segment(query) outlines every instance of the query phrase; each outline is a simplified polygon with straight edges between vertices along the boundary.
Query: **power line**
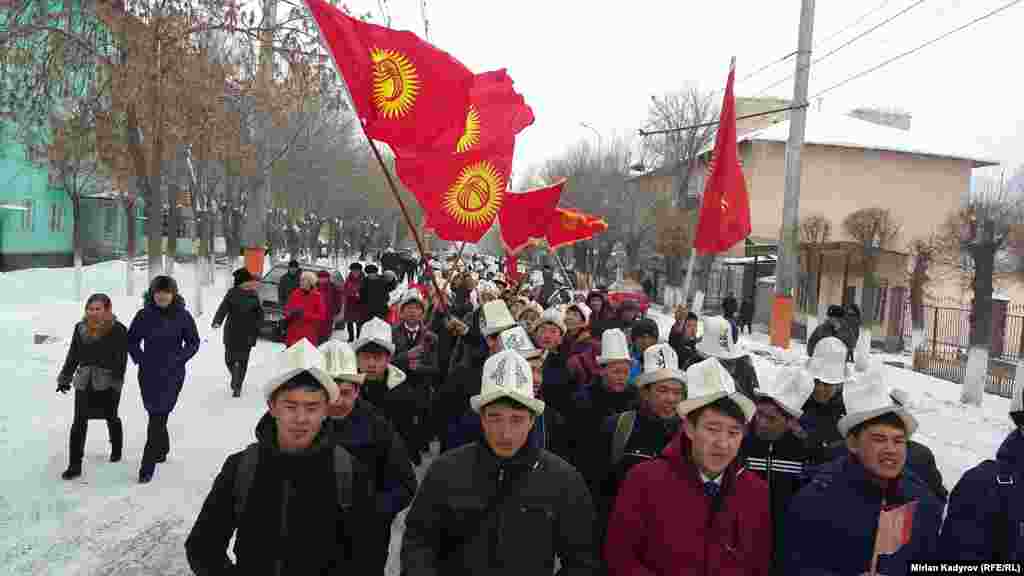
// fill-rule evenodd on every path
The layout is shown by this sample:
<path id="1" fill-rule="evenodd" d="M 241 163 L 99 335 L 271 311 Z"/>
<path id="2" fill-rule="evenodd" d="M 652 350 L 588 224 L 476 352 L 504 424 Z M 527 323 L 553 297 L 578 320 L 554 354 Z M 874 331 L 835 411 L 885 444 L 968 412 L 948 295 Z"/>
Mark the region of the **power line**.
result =
<path id="1" fill-rule="evenodd" d="M 913 54 L 975 24 L 998 14 L 1020 3 L 1024 0 L 1013 0 L 1006 4 L 972 20 L 962 25 L 952 29 L 914 48 L 897 55 L 861 72 L 847 78 L 815 94 L 811 99 L 817 98 L 831 91 L 880 69 L 896 61 Z"/>
<path id="2" fill-rule="evenodd" d="M 707 122 L 679 127 L 649 131 L 642 129 L 639 130 L 639 136 L 644 137 L 655 135 L 672 133 L 691 130 L 699 128 L 715 126 L 720 124 L 722 120 L 716 120 Z M 770 115 L 782 112 L 805 108 L 809 105 L 803 104 L 801 105 L 793 105 L 761 112 L 738 116 L 735 118 L 738 120 Z"/>
<path id="3" fill-rule="evenodd" d="M 815 47 L 819 46 L 826 43 L 850 29 L 858 25 L 870 16 L 885 8 L 892 0 L 884 0 L 881 4 L 872 10 L 864 14 L 848 25 L 842 28 L 836 32 L 819 41 L 814 43 Z"/>
<path id="4" fill-rule="evenodd" d="M 914 8 L 922 4 L 928 0 L 917 0 L 907 7 L 844 43 L 820 57 L 812 61 L 811 65 L 815 65 L 819 63 L 889 23 L 908 12 Z M 758 92 L 757 97 L 761 95 L 775 87 L 793 78 L 795 74 L 791 74 L 772 84 Z"/>

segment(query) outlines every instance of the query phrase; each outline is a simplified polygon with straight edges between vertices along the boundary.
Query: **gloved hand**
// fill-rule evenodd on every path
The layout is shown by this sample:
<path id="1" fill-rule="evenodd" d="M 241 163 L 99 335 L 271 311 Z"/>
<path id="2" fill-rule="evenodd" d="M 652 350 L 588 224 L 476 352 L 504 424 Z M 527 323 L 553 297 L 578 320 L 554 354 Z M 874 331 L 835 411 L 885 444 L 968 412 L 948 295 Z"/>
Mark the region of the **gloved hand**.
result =
<path id="1" fill-rule="evenodd" d="M 56 391 L 64 394 L 68 393 L 71 389 L 71 383 L 67 381 L 62 380 L 58 380 L 58 383 Z"/>

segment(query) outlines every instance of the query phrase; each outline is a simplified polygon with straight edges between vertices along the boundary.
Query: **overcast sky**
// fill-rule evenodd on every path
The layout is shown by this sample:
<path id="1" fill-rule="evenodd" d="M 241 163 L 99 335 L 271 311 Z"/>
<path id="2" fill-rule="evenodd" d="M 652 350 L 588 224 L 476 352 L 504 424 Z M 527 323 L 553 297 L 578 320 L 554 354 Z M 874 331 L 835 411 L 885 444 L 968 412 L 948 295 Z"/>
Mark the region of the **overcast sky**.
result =
<path id="1" fill-rule="evenodd" d="M 716 0 L 712 2 L 668 0 L 634 0 L 627 2 L 564 0 L 426 0 L 431 41 L 477 72 L 505 67 L 535 112 L 537 122 L 519 135 L 514 170 L 519 173 L 583 139 L 598 137 L 579 123 L 587 122 L 601 132 L 606 142 L 616 134 L 633 137 L 644 124 L 651 95 L 674 91 L 692 82 L 707 90 L 723 88 L 731 55 L 738 58 L 738 79 L 796 49 L 800 0 Z M 823 112 L 841 114 L 859 106 L 899 107 L 913 114 L 913 130 L 959 144 L 1013 167 L 1024 163 L 1024 81 L 1020 69 L 1020 39 L 1024 25 L 1023 3 L 825 95 L 820 105 Z M 929 0 L 811 68 L 810 95 L 1007 3 L 1010 0 Z M 818 0 L 814 25 L 815 57 L 821 56 L 874 25 L 914 4 L 917 0 Z M 421 0 L 386 0 L 393 26 L 423 35 Z M 795 71 L 792 58 L 736 85 L 737 96 L 752 96 Z M 379 17 L 378 0 L 345 0 L 355 12 L 373 11 Z M 788 79 L 765 95 L 792 98 L 793 83 Z M 869 12 L 861 24 L 849 26 Z"/>

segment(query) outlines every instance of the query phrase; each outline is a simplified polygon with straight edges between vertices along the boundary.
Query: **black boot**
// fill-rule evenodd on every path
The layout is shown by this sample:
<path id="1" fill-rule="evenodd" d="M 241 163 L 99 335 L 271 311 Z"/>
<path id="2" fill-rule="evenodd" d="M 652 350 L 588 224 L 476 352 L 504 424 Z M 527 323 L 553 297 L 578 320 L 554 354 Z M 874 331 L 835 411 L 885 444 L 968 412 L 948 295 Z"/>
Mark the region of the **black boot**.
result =
<path id="1" fill-rule="evenodd" d="M 123 443 L 123 424 L 119 417 L 107 420 L 107 424 L 111 446 L 110 462 L 118 462 L 122 459 Z"/>
<path id="2" fill-rule="evenodd" d="M 242 378 L 241 375 L 241 362 L 235 362 L 230 365 L 231 379 L 230 385 L 233 397 L 240 397 L 241 393 Z"/>
<path id="3" fill-rule="evenodd" d="M 81 466 L 84 455 L 84 448 L 86 439 L 87 425 L 87 421 L 84 420 L 80 421 L 77 420 L 72 423 L 69 442 L 69 465 L 66 471 L 61 475 L 64 480 L 70 480 L 81 476 L 82 470 Z"/>
<path id="4" fill-rule="evenodd" d="M 67 480 L 71 480 L 81 476 L 82 472 L 80 463 L 76 464 L 71 464 L 61 475 L 62 479 Z"/>

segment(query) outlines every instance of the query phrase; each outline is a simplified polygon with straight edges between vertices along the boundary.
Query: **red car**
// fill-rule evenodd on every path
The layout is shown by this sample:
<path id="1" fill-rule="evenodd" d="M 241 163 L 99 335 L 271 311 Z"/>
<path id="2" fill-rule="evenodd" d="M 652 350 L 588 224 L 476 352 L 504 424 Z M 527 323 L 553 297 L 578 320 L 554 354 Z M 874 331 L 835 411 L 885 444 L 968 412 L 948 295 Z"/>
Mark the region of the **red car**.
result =
<path id="1" fill-rule="evenodd" d="M 610 304 L 615 308 L 619 308 L 623 302 L 628 300 L 636 302 L 640 309 L 641 314 L 645 315 L 650 305 L 650 298 L 645 294 L 641 285 L 633 282 L 622 281 L 613 283 L 609 288 L 607 294 L 607 298 Z"/>

